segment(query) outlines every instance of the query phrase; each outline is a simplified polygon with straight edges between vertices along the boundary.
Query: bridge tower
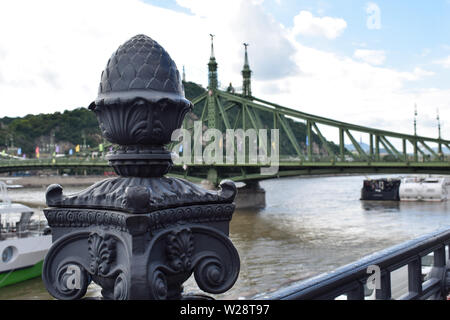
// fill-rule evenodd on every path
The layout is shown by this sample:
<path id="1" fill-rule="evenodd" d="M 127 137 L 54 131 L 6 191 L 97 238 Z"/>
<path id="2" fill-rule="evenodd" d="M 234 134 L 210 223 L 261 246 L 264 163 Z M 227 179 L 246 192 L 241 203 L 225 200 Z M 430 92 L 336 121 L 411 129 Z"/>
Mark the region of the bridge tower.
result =
<path id="1" fill-rule="evenodd" d="M 208 63 L 208 89 L 212 90 L 217 89 L 218 85 L 217 68 L 218 65 L 215 58 L 213 42 L 214 36 L 213 34 L 210 34 L 211 40 L 211 50 L 210 59 Z"/>
<path id="2" fill-rule="evenodd" d="M 217 126 L 219 126 L 218 112 L 216 103 L 215 98 L 215 90 L 217 90 L 218 86 L 217 67 L 218 65 L 215 58 L 214 52 L 214 48 L 213 43 L 214 35 L 210 33 L 211 41 L 211 50 L 210 59 L 208 63 L 208 93 L 207 104 L 208 118 L 207 124 L 209 128 L 214 128 L 221 129 Z"/>
<path id="3" fill-rule="evenodd" d="M 252 71 L 250 69 L 248 61 L 248 57 L 247 48 L 249 44 L 248 43 L 244 43 L 245 51 L 245 56 L 243 69 L 241 73 L 242 73 L 243 79 L 243 93 L 244 97 L 250 97 L 252 96 L 251 87 L 251 75 Z"/>
<path id="4" fill-rule="evenodd" d="M 437 117 L 436 117 L 438 128 L 438 139 L 441 140 L 441 127 L 439 113 L 439 109 L 437 109 Z M 443 143 L 439 142 L 438 147 L 438 152 L 440 159 L 442 156 L 442 144 Z"/>

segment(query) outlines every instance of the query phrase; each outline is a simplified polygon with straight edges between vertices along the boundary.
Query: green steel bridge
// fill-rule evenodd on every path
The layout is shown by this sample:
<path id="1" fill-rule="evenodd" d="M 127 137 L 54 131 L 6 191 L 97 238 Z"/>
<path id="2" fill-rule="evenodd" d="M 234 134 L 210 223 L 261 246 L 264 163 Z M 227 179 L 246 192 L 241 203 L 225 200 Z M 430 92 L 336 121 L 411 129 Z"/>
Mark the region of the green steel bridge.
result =
<path id="1" fill-rule="evenodd" d="M 256 129 L 279 129 L 279 167 L 277 172 L 269 175 L 261 173 L 261 167 L 267 167 L 267 164 L 237 163 L 235 158 L 233 163 L 228 162 L 211 164 L 197 163 L 186 165 L 175 165 L 169 175 L 185 178 L 194 182 L 199 182 L 206 179 L 216 185 L 222 179 L 229 179 L 235 181 L 255 181 L 272 178 L 303 175 L 338 174 L 413 173 L 450 174 L 450 141 L 441 138 L 440 129 L 438 138 L 434 138 L 383 130 L 342 122 L 306 113 L 254 97 L 251 92 L 251 71 L 249 66 L 246 43 L 245 52 L 244 67 L 242 71 L 243 81 L 242 93 L 236 93 L 231 84 L 227 90 L 218 89 L 217 64 L 214 54 L 213 42 L 211 40 L 211 55 L 208 65 L 208 90 L 192 100 L 194 107 L 193 111 L 187 115 L 183 123 L 183 128 L 192 132 L 195 120 L 201 122 L 203 130 L 213 128 L 223 131 L 230 129 Z M 107 161 L 102 158 L 87 158 L 30 159 L 26 160 L 0 160 L 0 172 L 12 172 L 43 169 L 92 168 L 106 169 L 110 168 Z M 328 132 L 334 129 L 339 136 L 339 144 L 332 142 L 323 134 L 325 127 Z M 365 149 L 356 140 L 357 135 L 368 137 L 369 147 Z M 353 146 L 352 151 L 347 148 L 346 142 Z M 173 148 L 174 142 L 168 147 Z"/>

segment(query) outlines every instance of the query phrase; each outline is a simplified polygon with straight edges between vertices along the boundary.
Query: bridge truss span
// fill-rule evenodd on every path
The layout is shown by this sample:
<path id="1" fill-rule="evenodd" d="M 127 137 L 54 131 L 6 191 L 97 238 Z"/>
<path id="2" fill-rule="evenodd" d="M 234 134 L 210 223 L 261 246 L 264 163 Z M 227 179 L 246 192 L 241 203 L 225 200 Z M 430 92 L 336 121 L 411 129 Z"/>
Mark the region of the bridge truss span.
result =
<path id="1" fill-rule="evenodd" d="M 200 121 L 204 131 L 210 128 L 218 129 L 222 132 L 240 129 L 268 130 L 279 129 L 279 170 L 271 176 L 258 173 L 260 168 L 264 166 L 238 162 L 236 158 L 232 164 L 217 163 L 213 165 L 221 177 L 239 181 L 253 179 L 259 180 L 274 177 L 316 174 L 386 173 L 431 173 L 444 174 L 450 172 L 450 140 L 406 134 L 361 126 L 318 116 L 281 106 L 255 97 L 232 93 L 213 88 L 193 100 L 194 111 L 186 117 L 182 128 L 193 131 L 195 121 Z M 338 133 L 339 140 L 336 144 L 324 133 L 334 130 Z M 199 164 L 184 166 L 188 176 L 199 169 Z M 368 138 L 369 144 L 365 147 L 354 138 L 364 136 Z"/>

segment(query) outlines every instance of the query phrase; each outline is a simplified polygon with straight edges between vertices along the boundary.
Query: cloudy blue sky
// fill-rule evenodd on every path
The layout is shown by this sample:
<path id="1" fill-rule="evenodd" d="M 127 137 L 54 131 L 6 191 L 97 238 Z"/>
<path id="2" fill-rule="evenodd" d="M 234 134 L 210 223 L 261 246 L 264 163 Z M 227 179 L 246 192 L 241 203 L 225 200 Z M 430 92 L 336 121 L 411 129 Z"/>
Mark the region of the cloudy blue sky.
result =
<path id="1" fill-rule="evenodd" d="M 436 137 L 436 111 L 441 113 L 443 138 L 450 139 L 450 0 L 419 1 L 415 0 L 382 0 L 378 1 L 344 0 L 227 0 L 80 0 L 76 1 L 48 0 L 1 0 L 0 7 L 0 116 L 22 116 L 29 113 L 44 113 L 87 106 L 96 96 L 101 72 L 112 53 L 117 47 L 135 34 L 144 33 L 159 42 L 170 54 L 180 69 L 185 66 L 187 80 L 207 85 L 207 64 L 209 53 L 209 33 L 215 34 L 215 50 L 219 68 L 219 81 L 224 88 L 230 81 L 237 87 L 242 86 L 240 72 L 243 61 L 243 42 L 248 42 L 250 63 L 253 74 L 252 86 L 254 95 L 299 110 L 335 119 L 383 129 L 412 133 L 414 104 L 418 107 L 418 134 Z"/>

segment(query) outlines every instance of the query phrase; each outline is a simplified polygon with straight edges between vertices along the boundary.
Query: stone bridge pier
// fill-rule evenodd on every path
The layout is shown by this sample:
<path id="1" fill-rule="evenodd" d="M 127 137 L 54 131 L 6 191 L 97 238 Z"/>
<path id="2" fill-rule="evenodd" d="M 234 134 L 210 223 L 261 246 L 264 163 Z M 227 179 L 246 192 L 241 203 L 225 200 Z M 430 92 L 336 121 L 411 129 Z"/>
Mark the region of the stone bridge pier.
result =
<path id="1" fill-rule="evenodd" d="M 101 76 L 98 97 L 89 107 L 96 115 L 104 138 L 116 146 L 107 156 L 109 163 L 120 177 L 105 179 L 76 194 L 64 196 L 62 187 L 56 184 L 50 185 L 46 193 L 47 207 L 44 212 L 52 231 L 53 243 L 45 258 L 43 268 L 43 281 L 48 291 L 54 298 L 67 300 L 83 298 L 90 283 L 94 282 L 102 288 L 101 294 L 104 299 L 184 299 L 183 284 L 193 273 L 198 287 L 206 293 L 216 294 L 225 292 L 233 286 L 239 274 L 240 262 L 238 253 L 229 238 L 229 226 L 235 207 L 236 185 L 230 181 L 222 181 L 219 185 L 219 190 L 207 190 L 186 180 L 164 176 L 172 166 L 171 154 L 163 147 L 170 142 L 172 132 L 181 126 L 184 116 L 192 107 L 191 102 L 185 99 L 183 86 L 176 65 L 164 49 L 155 41 L 144 35 L 137 35 L 126 42 L 114 52 Z M 209 299 L 204 294 L 194 297 Z"/>
<path id="2" fill-rule="evenodd" d="M 266 204 L 266 194 L 265 190 L 261 187 L 258 180 L 248 180 L 242 183 L 246 183 L 243 187 L 238 187 L 236 196 L 234 202 L 236 209 L 258 209 L 265 208 Z M 215 168 L 210 168 L 208 171 L 207 178 L 201 182 L 201 186 L 206 189 L 211 190 L 217 189 L 218 177 L 219 174 Z"/>
<path id="3" fill-rule="evenodd" d="M 266 191 L 260 186 L 259 181 L 255 180 L 250 180 L 245 182 L 245 186 L 238 188 L 237 195 L 235 198 L 235 204 L 237 209 L 260 209 L 266 207 Z"/>

